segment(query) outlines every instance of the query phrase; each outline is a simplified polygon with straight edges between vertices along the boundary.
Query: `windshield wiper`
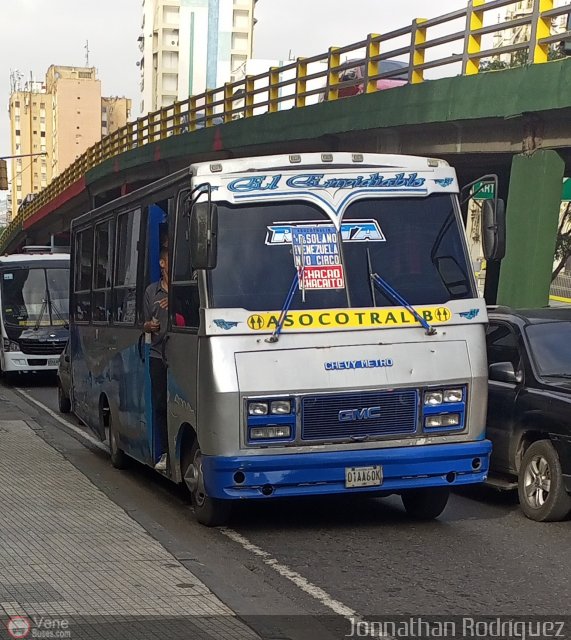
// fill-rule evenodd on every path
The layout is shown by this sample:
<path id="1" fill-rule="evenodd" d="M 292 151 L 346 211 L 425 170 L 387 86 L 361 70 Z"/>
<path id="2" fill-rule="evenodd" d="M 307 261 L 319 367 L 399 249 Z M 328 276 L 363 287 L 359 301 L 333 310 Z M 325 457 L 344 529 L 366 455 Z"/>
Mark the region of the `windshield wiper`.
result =
<path id="1" fill-rule="evenodd" d="M 55 312 L 55 313 L 59 320 L 61 320 L 63 323 L 64 328 L 69 329 L 69 322 L 65 317 L 60 311 L 53 300 L 50 299 L 50 303 L 52 312 L 56 311 Z"/>
<path id="2" fill-rule="evenodd" d="M 280 335 L 294 296 L 299 283 L 300 273 L 296 270 L 293 280 L 287 295 L 283 306 L 275 329 L 271 336 L 264 341 L 269 343 L 277 343 Z M 301 278 L 303 278 L 303 267 L 300 266 Z"/>
<path id="3" fill-rule="evenodd" d="M 39 328 L 45 312 L 47 308 L 47 299 L 43 299 L 42 301 L 42 305 L 39 316 L 38 317 L 36 323 L 34 327 L 34 331 L 37 331 Z"/>
<path id="4" fill-rule="evenodd" d="M 370 278 L 374 285 L 378 287 L 380 291 L 389 296 L 393 301 L 407 309 L 424 328 L 427 335 L 431 336 L 437 334 L 436 329 L 431 326 L 414 308 L 411 304 L 406 301 L 401 295 L 376 273 L 370 273 Z"/>

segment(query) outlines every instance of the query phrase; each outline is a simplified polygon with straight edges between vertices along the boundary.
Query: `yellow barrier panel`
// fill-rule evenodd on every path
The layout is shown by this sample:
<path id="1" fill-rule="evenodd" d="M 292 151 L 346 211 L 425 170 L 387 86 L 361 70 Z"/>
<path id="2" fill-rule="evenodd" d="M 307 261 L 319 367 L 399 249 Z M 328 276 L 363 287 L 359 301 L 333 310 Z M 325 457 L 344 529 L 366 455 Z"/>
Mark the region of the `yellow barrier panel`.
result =
<path id="1" fill-rule="evenodd" d="M 424 82 L 424 68 L 418 68 L 425 64 L 425 49 L 423 46 L 426 42 L 427 29 L 422 27 L 422 24 L 428 20 L 422 18 L 418 18 L 413 21 L 412 38 L 412 64 L 411 83 L 416 84 Z"/>
<path id="2" fill-rule="evenodd" d="M 534 42 L 529 44 L 533 49 L 533 63 L 544 63 L 548 61 L 549 53 L 549 44 L 540 44 L 540 41 L 544 38 L 548 38 L 551 34 L 551 18 L 543 16 L 544 13 L 553 9 L 554 7 L 554 0 L 534 0 L 535 2 L 539 2 L 539 16 L 535 33 L 536 38 Z"/>
<path id="3" fill-rule="evenodd" d="M 479 73 L 480 58 L 476 57 L 481 50 L 481 35 L 473 33 L 479 30 L 484 26 L 484 12 L 477 9 L 485 4 L 485 0 L 473 0 L 468 4 L 467 17 L 467 27 L 468 35 L 465 41 L 465 52 L 463 64 L 463 73 L 466 75 L 474 75 Z"/>
<path id="4" fill-rule="evenodd" d="M 378 74 L 380 65 L 378 60 L 374 58 L 380 54 L 380 36 L 377 34 L 369 34 L 367 40 L 367 80 L 365 89 L 366 93 L 377 92 L 377 80 L 372 78 Z"/>
<path id="5" fill-rule="evenodd" d="M 328 64 L 327 87 L 327 101 L 336 100 L 338 97 L 339 72 L 337 69 L 340 65 L 340 55 L 337 47 L 330 47 L 328 54 Z"/>
<path id="6" fill-rule="evenodd" d="M 307 83 L 306 79 L 307 73 L 307 63 L 305 62 L 305 58 L 298 58 L 296 68 L 296 98 L 295 103 L 297 108 L 302 108 L 306 106 L 306 98 L 305 93 L 307 90 Z"/>

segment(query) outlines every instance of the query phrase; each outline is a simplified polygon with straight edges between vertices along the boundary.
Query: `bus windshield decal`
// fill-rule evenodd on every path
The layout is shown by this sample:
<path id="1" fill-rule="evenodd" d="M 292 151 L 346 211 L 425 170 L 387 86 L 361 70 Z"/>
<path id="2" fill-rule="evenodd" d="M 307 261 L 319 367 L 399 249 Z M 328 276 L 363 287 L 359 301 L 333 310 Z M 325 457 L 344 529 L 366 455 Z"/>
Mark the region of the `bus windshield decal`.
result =
<path id="1" fill-rule="evenodd" d="M 353 221 L 341 223 L 341 235 L 343 242 L 386 242 L 386 238 L 377 220 L 351 220 Z M 292 244 L 292 227 L 299 225 L 299 223 L 287 222 L 276 223 L 267 227 L 266 245 L 277 245 Z M 328 227 L 331 225 L 323 225 L 318 221 L 308 221 L 305 225 L 312 226 Z"/>
<path id="2" fill-rule="evenodd" d="M 293 189 L 316 190 L 323 190 L 334 189 L 341 190 L 370 188 L 385 189 L 418 189 L 425 185 L 426 179 L 420 176 L 415 172 L 407 174 L 403 172 L 388 176 L 375 172 L 366 177 L 362 175 L 354 176 L 327 176 L 323 173 L 312 173 L 300 174 L 288 177 L 284 185 L 281 184 L 283 175 L 263 175 L 242 177 L 232 180 L 228 185 L 228 190 L 233 193 L 245 193 L 275 191 L 285 187 Z"/>
<path id="3" fill-rule="evenodd" d="M 345 289 L 345 280 L 338 242 L 338 235 L 334 225 L 314 225 L 310 226 L 295 226 L 291 227 L 294 264 L 298 271 L 299 279 L 299 287 L 304 290 L 309 289 Z"/>
<path id="4" fill-rule="evenodd" d="M 420 324 L 410 312 L 403 308 L 395 308 L 389 309 L 333 309 L 327 310 L 289 311 L 285 317 L 284 329 L 302 330 L 307 329 L 325 329 L 354 328 L 369 329 L 384 326 L 392 327 L 396 326 L 413 325 L 420 326 Z M 250 315 L 247 320 L 247 326 L 253 331 L 273 331 L 279 323 L 280 311 L 258 313 Z M 452 319 L 452 311 L 447 307 L 442 306 L 438 307 L 417 307 L 416 311 L 424 320 L 433 324 L 446 324 Z"/>

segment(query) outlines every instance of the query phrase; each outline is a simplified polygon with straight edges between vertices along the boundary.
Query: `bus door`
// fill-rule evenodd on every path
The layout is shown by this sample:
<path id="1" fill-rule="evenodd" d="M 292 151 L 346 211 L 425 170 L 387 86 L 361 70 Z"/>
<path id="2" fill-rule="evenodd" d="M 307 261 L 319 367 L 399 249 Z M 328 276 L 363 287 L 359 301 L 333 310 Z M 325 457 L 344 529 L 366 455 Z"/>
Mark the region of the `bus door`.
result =
<path id="1" fill-rule="evenodd" d="M 199 337 L 198 339 L 200 299 L 197 274 L 192 271 L 188 237 L 188 221 L 181 207 L 179 207 L 172 235 L 173 239 L 170 254 L 169 317 L 170 324 L 165 350 L 168 381 L 168 416 L 169 434 L 176 434 L 182 424 L 189 424 L 196 432 L 197 382 Z M 175 455 L 175 451 L 171 451 L 171 456 Z"/>
<path id="2" fill-rule="evenodd" d="M 146 285 L 157 282 L 161 279 L 160 256 L 161 248 L 168 245 L 168 200 L 148 206 L 147 227 L 147 244 Z M 144 364 L 142 386 L 144 398 L 145 430 L 145 435 L 147 446 L 147 462 L 153 466 L 162 452 L 162 445 L 159 430 L 154 423 L 154 413 L 150 371 L 150 352 L 151 342 L 149 334 L 141 334 L 141 357 Z M 143 318 L 143 322 L 148 319 Z"/>

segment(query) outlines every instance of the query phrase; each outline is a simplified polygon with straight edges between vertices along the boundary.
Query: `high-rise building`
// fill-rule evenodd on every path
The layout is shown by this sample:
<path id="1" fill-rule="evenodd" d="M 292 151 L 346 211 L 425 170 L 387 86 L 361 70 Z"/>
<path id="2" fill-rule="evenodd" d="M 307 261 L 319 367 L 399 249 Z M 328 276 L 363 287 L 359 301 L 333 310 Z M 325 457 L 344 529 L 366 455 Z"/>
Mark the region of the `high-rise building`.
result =
<path id="1" fill-rule="evenodd" d="M 142 54 L 139 64 L 141 73 L 141 114 L 151 112 L 186 98 L 235 80 L 242 75 L 241 71 L 247 60 L 251 58 L 253 47 L 254 7 L 257 0 L 143 0 L 143 22 L 139 43 Z"/>
<path id="2" fill-rule="evenodd" d="M 11 136 L 11 155 L 22 156 L 11 160 L 11 202 L 15 210 L 29 194 L 36 194 L 49 183 L 53 174 L 52 159 L 53 139 L 53 105 L 51 96 L 47 94 L 43 83 L 30 81 L 20 90 L 14 91 L 10 96 L 9 105 Z M 29 156 L 45 152 L 45 156 Z M 12 217 L 8 211 L 8 218 Z"/>
<path id="3" fill-rule="evenodd" d="M 125 125 L 130 115 L 131 101 L 125 98 L 101 98 L 101 81 L 97 77 L 95 68 L 70 67 L 51 65 L 47 71 L 45 82 L 30 81 L 21 88 L 17 82 L 10 97 L 9 110 L 11 129 L 11 155 L 46 154 L 42 156 L 15 158 L 11 161 L 11 199 L 13 211 L 48 185 L 52 178 L 59 174 L 102 137 Z"/>

